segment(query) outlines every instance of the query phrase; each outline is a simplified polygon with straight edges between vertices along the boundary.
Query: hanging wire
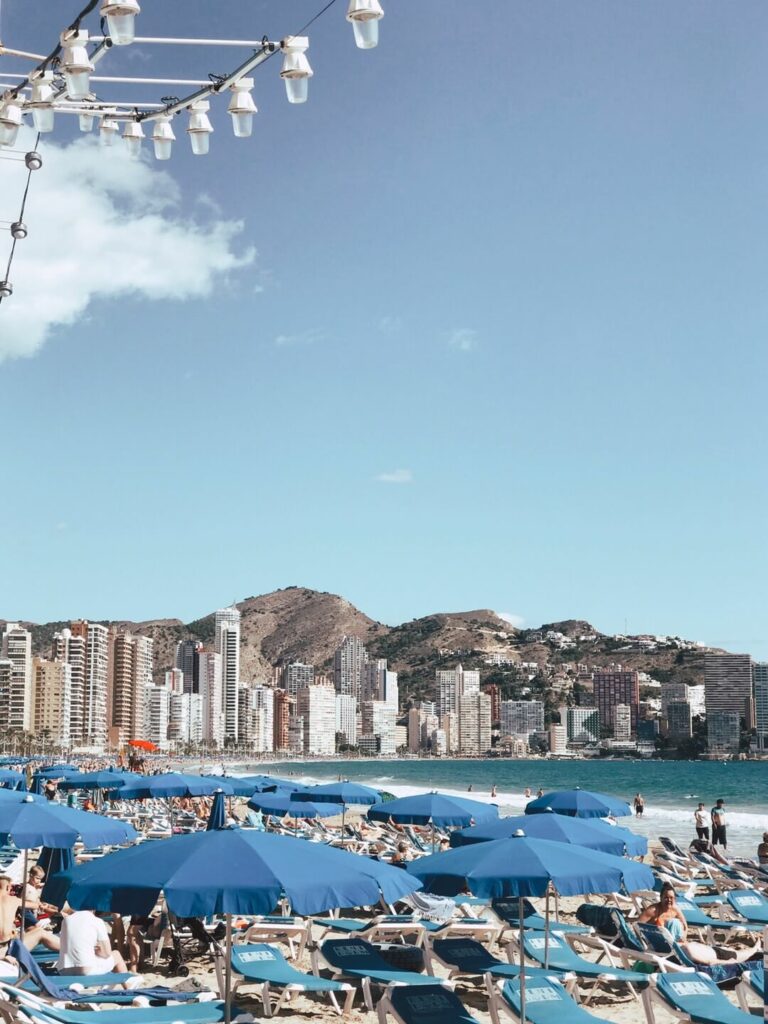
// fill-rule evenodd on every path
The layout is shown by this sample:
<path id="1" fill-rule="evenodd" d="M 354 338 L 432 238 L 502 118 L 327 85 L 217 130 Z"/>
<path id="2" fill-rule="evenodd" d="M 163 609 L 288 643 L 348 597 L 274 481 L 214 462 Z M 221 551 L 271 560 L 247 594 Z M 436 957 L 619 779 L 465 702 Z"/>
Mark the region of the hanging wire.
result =
<path id="1" fill-rule="evenodd" d="M 23 222 L 24 214 L 29 191 L 33 168 L 29 167 L 27 171 L 27 176 L 19 213 L 18 222 Z M 4 282 L 10 282 L 10 275 L 18 239 L 13 237 L 6 268 Z M 40 132 L 36 137 L 34 148 L 36 151 L 40 138 Z M 0 297 L 0 304 L 3 300 L 2 295 Z"/>

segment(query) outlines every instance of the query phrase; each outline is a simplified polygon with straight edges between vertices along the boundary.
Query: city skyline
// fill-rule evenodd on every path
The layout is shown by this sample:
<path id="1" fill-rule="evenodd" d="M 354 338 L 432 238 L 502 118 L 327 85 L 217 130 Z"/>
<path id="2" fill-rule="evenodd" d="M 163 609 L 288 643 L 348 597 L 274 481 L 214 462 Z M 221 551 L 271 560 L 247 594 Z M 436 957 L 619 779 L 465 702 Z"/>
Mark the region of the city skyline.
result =
<path id="1" fill-rule="evenodd" d="M 491 608 L 526 626 L 579 617 L 605 633 L 673 635 L 768 660 L 761 582 L 768 567 L 763 535 L 766 347 L 768 312 L 762 278 L 768 237 L 762 4 L 745 0 L 738 18 L 715 0 L 613 4 L 497 5 L 490 25 L 457 0 L 387 5 L 376 50 L 357 51 L 340 3 L 311 25 L 309 53 L 315 72 L 307 105 L 289 106 L 275 61 L 254 75 L 258 114 L 252 139 L 234 139 L 224 105 L 212 105 L 211 153 L 193 157 L 180 121 L 173 160 L 128 162 L 119 146 L 107 155 L 58 115 L 56 134 L 44 137 L 26 212 L 30 236 L 17 246 L 14 295 L 0 306 L 0 412 L 6 485 L 16 492 L 0 509 L 0 614 L 14 621 L 194 619 L 239 597 L 297 584 L 342 595 L 373 618 L 392 625 L 440 611 Z M 223 25 L 237 38 L 283 37 L 317 13 L 318 3 L 245 5 L 219 0 L 216 26 L 207 5 L 186 11 L 188 33 L 207 38 Z M 2 40 L 35 53 L 57 38 L 62 14 L 45 0 L 5 0 Z M 156 74 L 157 57 L 128 48 L 110 56 L 110 73 Z M 191 53 L 167 50 L 162 69 L 174 77 L 207 74 Z M 143 5 L 141 34 L 176 35 L 163 5 Z M 13 161 L 1 161 L 0 195 L 17 195 Z M 457 37 L 476 60 L 455 55 Z"/>

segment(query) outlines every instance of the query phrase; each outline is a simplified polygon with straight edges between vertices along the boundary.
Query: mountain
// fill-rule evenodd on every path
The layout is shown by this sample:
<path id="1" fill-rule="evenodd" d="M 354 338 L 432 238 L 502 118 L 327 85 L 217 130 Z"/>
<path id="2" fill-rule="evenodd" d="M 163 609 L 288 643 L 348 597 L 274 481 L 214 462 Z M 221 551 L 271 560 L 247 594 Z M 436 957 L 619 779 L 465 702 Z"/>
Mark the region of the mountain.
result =
<path id="1" fill-rule="evenodd" d="M 535 662 L 548 677 L 575 677 L 578 665 L 635 668 L 660 679 L 701 682 L 701 646 L 676 638 L 610 636 L 601 633 L 586 621 L 573 619 L 545 624 L 536 629 L 520 629 L 490 609 L 433 614 L 392 627 L 371 619 L 341 596 L 300 587 L 289 587 L 237 603 L 241 616 L 241 674 L 244 681 L 271 680 L 274 666 L 294 661 L 306 662 L 328 672 L 334 651 L 345 634 L 361 637 L 373 657 L 387 658 L 391 667 L 399 672 L 402 694 L 414 697 L 432 695 L 436 669 L 462 663 L 465 668 L 483 668 L 483 677 L 501 682 L 508 693 L 511 681 Z M 134 622 L 121 620 L 103 623 L 153 638 L 157 676 L 173 665 L 176 645 L 183 638 L 197 638 L 207 645 L 213 642 L 214 612 L 187 624 L 173 618 Z M 48 655 L 53 633 L 69 623 L 24 624 L 32 629 L 34 653 Z"/>

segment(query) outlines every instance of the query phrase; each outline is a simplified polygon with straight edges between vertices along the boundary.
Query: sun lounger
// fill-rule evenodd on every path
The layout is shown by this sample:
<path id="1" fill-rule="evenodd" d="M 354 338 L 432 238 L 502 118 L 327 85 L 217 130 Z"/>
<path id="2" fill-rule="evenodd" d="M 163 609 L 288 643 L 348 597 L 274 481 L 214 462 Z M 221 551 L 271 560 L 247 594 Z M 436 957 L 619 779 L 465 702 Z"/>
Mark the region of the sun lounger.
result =
<path id="1" fill-rule="evenodd" d="M 563 937 L 550 933 L 548 945 L 548 962 L 546 966 L 564 972 L 573 972 L 582 981 L 623 983 L 629 985 L 632 992 L 636 994 L 633 986 L 643 987 L 647 985 L 649 974 L 590 961 L 576 953 L 566 942 Z M 545 966 L 546 937 L 544 933 L 529 931 L 524 933 L 523 939 L 525 956 L 542 966 Z"/>
<path id="2" fill-rule="evenodd" d="M 647 950 L 617 907 L 582 904 L 577 910 L 576 917 L 594 929 L 594 934 L 564 936 L 572 948 L 582 946 L 598 951 L 597 964 L 606 959 L 610 966 L 620 965 L 627 969 L 633 969 L 633 965 L 638 962 L 647 963 L 660 970 L 668 970 L 665 958 Z"/>
<path id="3" fill-rule="evenodd" d="M 337 1014 L 346 1013 L 351 1007 L 355 992 L 354 988 L 349 984 L 319 977 L 298 971 L 287 962 L 279 950 L 267 944 L 234 945 L 231 958 L 232 968 L 237 977 L 233 989 L 234 993 L 242 984 L 255 983 L 261 987 L 261 996 L 265 1017 L 277 1012 L 294 993 L 316 993 L 327 994 Z M 271 1007 L 271 988 L 278 989 L 280 993 L 274 1007 Z M 338 993 L 344 993 L 344 1006 L 340 1007 L 337 997 Z"/>
<path id="4" fill-rule="evenodd" d="M 768 924 L 768 900 L 754 889 L 730 890 L 726 897 L 730 905 L 740 917 L 751 923 L 764 926 Z"/>
<path id="5" fill-rule="evenodd" d="M 444 939 L 433 942 L 430 951 L 430 961 L 437 960 L 449 973 L 449 978 L 478 978 L 490 975 L 495 979 L 514 979 L 520 975 L 520 964 L 506 963 L 493 956 L 481 943 L 470 939 Z M 539 967 L 525 967 L 526 976 L 553 976 L 573 987 L 577 977 L 571 973 L 566 974 L 555 969 L 547 969 Z"/>
<path id="6" fill-rule="evenodd" d="M 525 1004 L 526 1020 L 534 1024 L 607 1024 L 605 1018 L 597 1017 L 580 1006 L 557 980 L 547 977 L 529 977 L 526 973 L 525 990 Z M 501 1010 L 516 1020 L 520 1020 L 521 1012 L 521 983 L 519 979 L 502 982 L 489 988 L 489 1009 L 493 1024 L 499 1024 Z"/>
<path id="7" fill-rule="evenodd" d="M 684 896 L 678 896 L 676 902 L 684 917 L 689 928 L 706 929 L 709 940 L 713 941 L 713 931 L 718 930 L 724 931 L 735 930 L 760 930 L 763 926 L 759 924 L 751 924 L 747 921 L 735 921 L 712 917 L 706 914 L 696 903 Z"/>
<path id="8" fill-rule="evenodd" d="M 709 965 L 699 964 L 690 957 L 684 945 L 673 940 L 667 929 L 649 924 L 635 924 L 635 930 L 649 949 L 665 957 L 674 957 L 679 965 L 686 970 L 701 973 L 718 985 L 729 983 L 741 976 L 751 965 L 746 962 L 736 962 L 722 961 Z"/>
<path id="9" fill-rule="evenodd" d="M 277 915 L 265 915 L 250 919 L 247 929 L 243 937 L 243 942 L 283 942 L 287 944 L 290 951 L 290 958 L 295 959 L 300 958 L 304 950 L 310 935 L 310 924 L 301 918 L 288 917 Z"/>
<path id="10" fill-rule="evenodd" d="M 491 900 L 491 910 L 503 924 L 503 930 L 510 928 L 519 929 L 519 903 L 518 899 L 500 898 Z M 546 918 L 537 912 L 534 906 L 526 899 L 523 903 L 524 918 L 523 923 L 523 928 L 541 931 L 546 930 Z M 557 921 L 551 915 L 549 923 L 549 932 L 588 934 L 591 928 L 580 925 L 572 925 Z"/>
<path id="11" fill-rule="evenodd" d="M 389 964 L 370 943 L 356 937 L 352 939 L 327 939 L 320 948 L 321 955 L 334 974 L 346 978 L 360 980 L 367 1009 L 373 1009 L 373 1002 L 371 994 L 371 983 L 387 988 L 398 985 L 435 985 L 435 978 L 413 972 L 397 970 L 393 968 Z M 317 959 L 317 951 L 313 949 L 313 972 L 319 976 L 319 965 Z M 452 983 L 446 979 L 443 983 L 452 988 Z"/>
<path id="12" fill-rule="evenodd" d="M 464 936 L 494 940 L 498 931 L 497 925 L 485 919 L 477 918 L 454 918 L 444 924 L 409 915 L 380 915 L 368 920 L 352 918 L 313 918 L 313 923 L 325 928 L 321 938 L 329 931 L 335 931 L 357 935 L 371 942 L 391 940 L 393 937 L 401 939 L 407 936 L 417 945 L 422 945 L 426 936 L 431 939 Z"/>
<path id="13" fill-rule="evenodd" d="M 702 974 L 696 972 L 684 975 L 659 974 L 653 977 L 653 982 L 643 997 L 649 1024 L 654 1024 L 655 1020 L 651 995 L 655 995 L 666 1009 L 681 1021 L 699 1024 L 754 1024 L 756 1018 L 736 1007 L 717 987 L 711 979 Z"/>
<path id="14" fill-rule="evenodd" d="M 386 1024 L 387 1014 L 391 1015 L 400 1024 L 478 1024 L 477 1019 L 471 1016 L 455 993 L 437 984 L 432 979 L 432 984 L 416 988 L 409 986 L 403 986 L 391 989 L 380 999 L 377 1009 L 379 1024 Z"/>

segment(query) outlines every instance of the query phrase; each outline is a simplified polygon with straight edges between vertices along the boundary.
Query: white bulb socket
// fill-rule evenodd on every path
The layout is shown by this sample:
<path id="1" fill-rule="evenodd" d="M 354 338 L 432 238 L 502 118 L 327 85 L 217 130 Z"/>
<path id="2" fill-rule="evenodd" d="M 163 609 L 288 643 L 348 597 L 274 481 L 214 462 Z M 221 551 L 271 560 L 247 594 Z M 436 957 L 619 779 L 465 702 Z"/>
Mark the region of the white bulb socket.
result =
<path id="1" fill-rule="evenodd" d="M 94 67 L 88 55 L 87 48 L 89 36 L 86 30 L 63 32 L 60 39 L 62 49 L 61 64 L 61 69 L 65 79 L 67 94 L 71 99 L 82 99 L 88 97 L 90 90 L 90 75 Z"/>
<path id="2" fill-rule="evenodd" d="M 346 18 L 352 24 L 356 46 L 361 49 L 369 49 L 374 48 L 378 45 L 379 31 L 379 22 L 384 15 L 380 0 L 350 0 L 349 6 Z"/>
<path id="3" fill-rule="evenodd" d="M 281 45 L 284 55 L 283 65 L 280 74 L 285 82 L 287 98 L 290 103 L 297 104 L 307 102 L 309 80 L 314 73 L 305 54 L 309 44 L 308 36 L 290 36 L 283 40 Z"/>
<path id="4" fill-rule="evenodd" d="M 144 132 L 140 123 L 136 121 L 128 121 L 125 126 L 123 133 L 123 138 L 130 156 L 135 159 L 139 157 L 141 150 L 142 139 L 144 138 Z"/>
<path id="5" fill-rule="evenodd" d="M 23 120 L 23 110 L 20 102 L 14 99 L 9 99 L 0 108 L 0 146 L 12 147 L 16 141 L 19 130 Z"/>
<path id="6" fill-rule="evenodd" d="M 228 113 L 232 116 L 233 129 L 235 137 L 242 138 L 251 136 L 253 127 L 253 117 L 257 112 L 257 108 L 251 93 L 254 83 L 253 78 L 243 78 L 231 85 L 232 96 L 228 108 Z"/>
<path id="7" fill-rule="evenodd" d="M 115 46 L 130 45 L 135 39 L 135 19 L 141 10 L 138 0 L 104 0 L 100 9 L 101 16 L 107 19 L 107 33 Z"/>
<path id="8" fill-rule="evenodd" d="M 193 154 L 198 156 L 205 155 L 209 152 L 210 135 L 214 130 L 207 113 L 211 105 L 206 101 L 199 101 L 192 104 L 189 109 L 189 121 L 187 129 Z"/>
<path id="9" fill-rule="evenodd" d="M 171 125 L 171 116 L 164 116 L 157 119 L 154 125 L 153 131 L 151 136 L 154 148 L 154 155 L 157 160 L 167 160 L 171 158 L 172 148 L 172 144 L 176 138 Z"/>
<path id="10" fill-rule="evenodd" d="M 31 93 L 27 106 L 31 108 L 35 130 L 42 134 L 52 132 L 54 128 L 54 109 L 53 104 L 55 97 L 55 90 L 53 86 L 53 72 L 43 72 L 31 79 Z"/>

